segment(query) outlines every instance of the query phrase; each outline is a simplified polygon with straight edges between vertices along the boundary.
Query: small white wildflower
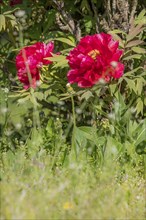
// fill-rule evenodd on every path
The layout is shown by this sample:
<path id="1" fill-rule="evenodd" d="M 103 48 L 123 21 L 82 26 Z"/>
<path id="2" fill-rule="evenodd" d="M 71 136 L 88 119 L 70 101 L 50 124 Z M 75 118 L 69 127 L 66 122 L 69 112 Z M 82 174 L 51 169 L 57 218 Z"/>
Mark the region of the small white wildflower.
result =
<path id="1" fill-rule="evenodd" d="M 38 87 L 42 84 L 41 83 L 38 79 L 36 82 L 36 86 Z"/>
<path id="2" fill-rule="evenodd" d="M 88 149 L 88 153 L 91 154 L 93 150 L 91 147 L 89 148 Z"/>
<path id="3" fill-rule="evenodd" d="M 81 109 L 77 107 L 75 110 L 77 114 L 82 114 L 82 109 Z"/>
<path id="4" fill-rule="evenodd" d="M 14 31 L 13 34 L 13 36 L 18 36 L 18 32 L 16 31 Z"/>
<path id="5" fill-rule="evenodd" d="M 24 16 L 26 12 L 23 10 L 18 10 L 14 13 L 16 17 L 20 17 L 19 18 Z"/>
<path id="6" fill-rule="evenodd" d="M 4 114 L 8 111 L 8 108 L 4 107 L 2 108 L 1 109 L 1 113 Z"/>
<path id="7" fill-rule="evenodd" d="M 19 130 L 21 127 L 22 127 L 20 123 L 16 123 L 18 124 L 15 124 L 15 128 Z"/>
<path id="8" fill-rule="evenodd" d="M 109 119 L 115 120 L 115 114 L 113 113 L 109 113 L 108 116 Z"/>
<path id="9" fill-rule="evenodd" d="M 60 105 L 64 105 L 65 103 L 66 102 L 59 100 L 61 101 L 58 101 L 59 106 Z"/>

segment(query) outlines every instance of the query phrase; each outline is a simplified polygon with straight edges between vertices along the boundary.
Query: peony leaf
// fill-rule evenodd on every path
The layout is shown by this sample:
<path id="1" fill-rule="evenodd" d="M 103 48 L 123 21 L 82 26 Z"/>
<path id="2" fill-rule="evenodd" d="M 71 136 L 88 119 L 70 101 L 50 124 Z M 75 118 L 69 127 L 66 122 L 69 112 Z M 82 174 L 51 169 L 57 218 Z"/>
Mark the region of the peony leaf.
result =
<path id="1" fill-rule="evenodd" d="M 133 54 L 135 55 L 131 55 L 127 57 L 123 58 L 123 60 L 137 59 L 140 59 L 141 57 L 141 55 L 139 54 Z"/>
<path id="2" fill-rule="evenodd" d="M 53 57 L 43 58 L 50 61 L 57 62 L 66 60 L 66 57 L 62 55 L 54 55 Z"/>
<path id="3" fill-rule="evenodd" d="M 139 45 L 143 43 L 143 41 L 141 40 L 135 40 L 128 42 L 128 44 L 124 47 L 126 48 Z"/>
<path id="4" fill-rule="evenodd" d="M 60 41 L 69 45 L 73 47 L 77 46 L 76 45 L 75 42 L 72 41 L 66 38 L 57 38 L 54 40 Z"/>
<path id="5" fill-rule="evenodd" d="M 141 114 L 143 114 L 143 102 L 140 97 L 139 99 L 138 97 L 137 101 L 136 110 L 137 108 L 137 113 L 138 115 L 141 111 Z"/>
<path id="6" fill-rule="evenodd" d="M 16 7 L 18 8 L 14 8 L 14 10 L 4 12 L 4 15 L 11 14 L 20 9 L 21 8 Z"/>
<path id="7" fill-rule="evenodd" d="M 143 9 L 135 20 L 135 24 L 145 24 L 146 22 L 146 16 L 145 18 L 146 10 L 144 9 Z"/>
<path id="8" fill-rule="evenodd" d="M 125 80 L 127 83 L 130 90 L 133 90 L 137 95 L 137 91 L 135 83 L 133 80 L 126 78 L 125 79 Z"/>
<path id="9" fill-rule="evenodd" d="M 117 87 L 117 84 L 111 84 L 112 85 L 109 85 L 112 96 L 114 94 Z"/>
<path id="10" fill-rule="evenodd" d="M 142 78 L 138 78 L 137 81 L 136 87 L 138 95 L 141 95 L 143 88 L 143 87 L 145 80 Z"/>
<path id="11" fill-rule="evenodd" d="M 63 68 L 68 66 L 68 61 L 66 60 L 62 60 L 64 61 L 60 61 L 56 63 L 53 67 L 53 69 L 58 68 L 58 67 Z"/>
<path id="12" fill-rule="evenodd" d="M 5 30 L 5 16 L 2 14 L 0 14 L 0 32 L 2 29 Z"/>
<path id="13" fill-rule="evenodd" d="M 145 28 L 141 26 L 143 26 L 143 24 L 139 24 L 131 30 L 130 31 L 128 35 L 127 36 L 127 41 L 130 41 L 131 40 L 140 34 Z"/>
<path id="14" fill-rule="evenodd" d="M 138 19 L 140 20 L 141 19 L 145 16 L 146 12 L 146 9 L 143 9 L 139 14 L 137 18 Z"/>
<path id="15" fill-rule="evenodd" d="M 85 16 L 84 18 L 84 22 L 86 33 L 88 33 L 89 34 L 92 28 L 92 21 L 90 16 Z"/>
<path id="16" fill-rule="evenodd" d="M 82 99 L 80 100 L 85 99 L 86 101 L 91 97 L 93 97 L 93 93 L 92 95 L 91 91 L 86 91 L 86 92 L 82 94 L 80 98 Z"/>
<path id="17" fill-rule="evenodd" d="M 17 24 L 18 23 L 14 20 L 10 20 L 12 27 L 15 27 Z"/>
<path id="18" fill-rule="evenodd" d="M 146 53 L 146 50 L 144 48 L 136 47 L 133 47 L 131 48 L 132 50 L 133 51 L 137 53 L 144 54 Z"/>
<path id="19" fill-rule="evenodd" d="M 15 20 L 15 16 L 13 15 L 8 15 L 10 14 L 4 16 L 13 20 Z"/>
<path id="20" fill-rule="evenodd" d="M 43 100 L 44 96 L 42 92 L 34 92 L 34 96 L 39 100 Z"/>
<path id="21" fill-rule="evenodd" d="M 131 75 L 140 69 L 143 69 L 143 67 L 138 67 L 134 69 L 125 73 L 123 77 L 131 76 Z"/>
<path id="22" fill-rule="evenodd" d="M 19 105 L 20 104 L 24 104 L 26 101 L 30 100 L 30 96 L 29 95 L 24 98 L 22 98 L 17 101 Z"/>
<path id="23" fill-rule="evenodd" d="M 128 35 L 123 31 L 118 29 L 113 29 L 115 30 L 109 31 L 115 34 L 120 34 L 120 33 L 124 35 Z"/>

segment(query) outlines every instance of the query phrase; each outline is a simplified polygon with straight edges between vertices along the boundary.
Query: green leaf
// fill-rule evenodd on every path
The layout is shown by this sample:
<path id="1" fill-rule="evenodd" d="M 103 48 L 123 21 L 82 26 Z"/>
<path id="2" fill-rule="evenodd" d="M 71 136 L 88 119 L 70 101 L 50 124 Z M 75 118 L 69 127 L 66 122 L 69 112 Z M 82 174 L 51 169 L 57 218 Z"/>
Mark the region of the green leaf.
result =
<path id="1" fill-rule="evenodd" d="M 141 95 L 143 88 L 143 87 L 145 80 L 142 78 L 138 78 L 137 81 L 136 88 L 138 95 Z"/>
<path id="2" fill-rule="evenodd" d="M 137 114 L 141 113 L 142 115 L 143 113 L 143 102 L 140 97 L 139 99 L 138 97 L 137 101 L 136 110 L 137 110 Z"/>
<path id="3" fill-rule="evenodd" d="M 76 143 L 77 141 L 80 148 L 82 147 L 82 148 L 86 146 L 87 142 L 86 135 L 86 133 L 81 130 L 80 129 L 76 127 L 75 131 L 75 135 Z"/>
<path id="4" fill-rule="evenodd" d="M 131 55 L 124 58 L 122 59 L 125 60 L 136 59 L 140 59 L 141 57 L 141 55 L 137 54 L 133 54 L 135 55 Z"/>
<path id="5" fill-rule="evenodd" d="M 143 69 L 143 67 L 139 66 L 141 67 L 138 67 L 132 70 L 125 73 L 124 72 L 123 78 L 128 77 L 126 76 L 131 76 L 132 74 L 136 72 L 140 69 Z"/>
<path id="6" fill-rule="evenodd" d="M 133 80 L 126 78 L 125 79 L 125 80 L 127 83 L 130 89 L 131 90 L 133 90 L 137 95 L 137 91 L 135 83 Z"/>
<path id="7" fill-rule="evenodd" d="M 145 16 L 146 12 L 146 9 L 143 9 L 139 14 L 137 18 L 138 19 L 140 20 L 141 19 Z"/>
<path id="8" fill-rule="evenodd" d="M 133 23 L 138 24 L 145 24 L 146 22 L 146 16 L 145 18 L 146 10 L 144 9 L 143 9 L 135 20 L 135 22 Z"/>
<path id="9" fill-rule="evenodd" d="M 17 23 L 15 20 L 10 20 L 10 22 L 13 28 L 14 27 L 18 24 Z"/>
<path id="10" fill-rule="evenodd" d="M 5 16 L 2 14 L 0 14 L 0 32 L 2 29 L 5 30 L 6 22 L 5 24 L 6 20 L 5 22 Z"/>
<path id="11" fill-rule="evenodd" d="M 47 125 L 45 131 L 46 129 L 47 134 L 51 137 L 53 136 L 53 121 L 51 117 L 48 121 Z"/>
<path id="12" fill-rule="evenodd" d="M 111 93 L 111 94 L 115 94 L 114 93 L 117 87 L 117 84 L 113 84 L 109 85 Z"/>
<path id="13" fill-rule="evenodd" d="M 136 138 L 134 145 L 135 143 L 135 146 L 139 145 L 142 141 L 146 140 L 146 120 L 144 120 L 143 125 L 143 126 L 138 127 L 139 129 L 138 128 L 137 140 Z"/>
<path id="14" fill-rule="evenodd" d="M 124 31 L 117 29 L 115 29 L 111 31 L 112 33 L 117 34 L 121 34 L 121 33 L 125 35 L 127 35 Z"/>
<path id="15" fill-rule="evenodd" d="M 127 41 L 130 41 L 131 40 L 140 34 L 145 28 L 143 26 L 142 28 L 143 24 L 138 24 L 137 26 L 133 28 L 127 36 Z"/>
<path id="16" fill-rule="evenodd" d="M 55 19 L 56 11 L 53 9 L 52 9 L 48 11 L 46 17 L 47 15 L 47 20 L 48 21 L 44 22 L 43 26 L 44 26 L 43 30 L 44 28 L 43 34 L 46 35 L 44 34 L 48 32 L 50 27 L 52 27 L 55 21 Z"/>
<path id="17" fill-rule="evenodd" d="M 14 15 L 8 15 L 10 14 L 4 16 L 13 20 L 15 20 L 16 19 Z"/>
<path id="18" fill-rule="evenodd" d="M 18 8 L 14 8 L 13 10 L 4 12 L 4 15 L 11 14 L 20 9 L 21 8 L 16 7 Z"/>
<path id="19" fill-rule="evenodd" d="M 30 99 L 30 96 L 29 95 L 24 98 L 19 99 L 18 102 L 19 104 L 23 104 L 24 103 Z"/>
<path id="20" fill-rule="evenodd" d="M 61 62 L 65 60 L 66 60 L 66 56 L 60 55 L 55 55 L 52 57 L 44 58 L 44 59 L 55 62 L 60 62 L 61 60 Z"/>
<path id="21" fill-rule="evenodd" d="M 76 45 L 75 42 L 74 42 L 67 38 L 55 38 L 54 40 L 60 41 L 69 45 L 73 47 L 77 46 Z"/>
<path id="22" fill-rule="evenodd" d="M 133 41 L 128 42 L 128 44 L 124 47 L 126 48 L 139 45 L 144 42 L 141 40 L 135 40 Z"/>
<path id="23" fill-rule="evenodd" d="M 133 47 L 131 48 L 132 50 L 133 51 L 137 53 L 144 54 L 146 53 L 146 50 L 144 48 L 136 47 Z"/>
<path id="24" fill-rule="evenodd" d="M 83 93 L 80 98 L 82 99 L 80 100 L 85 99 L 86 101 L 91 97 L 93 97 L 93 93 L 92 95 L 91 91 L 87 91 Z"/>
<path id="25" fill-rule="evenodd" d="M 110 159 L 111 161 L 111 158 L 115 160 L 116 160 L 116 159 L 119 155 L 121 152 L 123 148 L 123 146 L 119 141 L 114 138 L 113 138 L 110 136 L 107 137 L 107 142 L 105 154 L 105 161 Z"/>
<path id="26" fill-rule="evenodd" d="M 38 100 L 42 100 L 44 97 L 43 93 L 41 92 L 35 92 L 34 95 Z"/>
<path id="27" fill-rule="evenodd" d="M 85 18 L 84 16 L 84 22 L 86 33 L 90 33 L 92 26 L 92 21 L 90 16 L 86 16 Z"/>
<path id="28" fill-rule="evenodd" d="M 68 66 L 68 61 L 66 60 L 62 60 L 64 61 L 60 61 L 56 63 L 53 67 L 53 69 L 60 67 L 60 68 L 64 68 Z"/>
<path id="29" fill-rule="evenodd" d="M 82 126 L 78 128 L 82 134 L 84 138 L 89 140 L 93 142 L 96 146 L 103 145 L 105 144 L 106 138 L 104 137 L 98 137 L 96 133 L 96 129 L 93 127 L 86 126 Z"/>

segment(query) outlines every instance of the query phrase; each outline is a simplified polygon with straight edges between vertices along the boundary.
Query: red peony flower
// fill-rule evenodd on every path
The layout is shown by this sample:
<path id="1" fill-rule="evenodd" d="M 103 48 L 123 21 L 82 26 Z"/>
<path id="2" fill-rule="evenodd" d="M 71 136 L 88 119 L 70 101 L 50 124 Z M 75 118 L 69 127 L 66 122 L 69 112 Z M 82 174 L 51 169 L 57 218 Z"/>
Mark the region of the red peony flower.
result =
<path id="1" fill-rule="evenodd" d="M 10 2 L 10 6 L 13 6 L 18 4 L 22 4 L 23 1 L 21 0 L 11 0 Z"/>
<path id="2" fill-rule="evenodd" d="M 39 70 L 42 66 L 43 65 L 47 65 L 53 62 L 50 61 L 48 60 L 43 59 L 49 57 L 53 56 L 50 54 L 53 52 L 54 46 L 53 42 L 48 43 L 47 45 L 43 43 L 39 42 L 36 43 L 36 44 L 23 48 L 16 57 L 16 67 L 18 71 L 17 73 L 18 77 L 19 80 L 24 84 L 24 88 L 27 89 L 30 87 L 36 88 L 36 82 L 40 79 L 40 75 Z"/>
<path id="3" fill-rule="evenodd" d="M 90 36 L 86 36 L 82 38 L 76 48 L 75 48 L 71 51 L 70 52 L 68 57 L 67 58 L 69 62 L 71 69 L 68 73 L 67 75 L 69 83 L 77 83 L 79 87 L 91 87 L 101 80 L 102 79 L 107 82 L 112 78 L 116 78 L 114 79 L 120 78 L 123 74 L 124 69 L 124 65 L 123 64 L 119 62 L 119 60 L 122 54 L 122 50 L 117 49 L 119 45 L 118 41 L 113 40 L 111 35 L 103 33 L 99 34 L 97 34 Z"/>

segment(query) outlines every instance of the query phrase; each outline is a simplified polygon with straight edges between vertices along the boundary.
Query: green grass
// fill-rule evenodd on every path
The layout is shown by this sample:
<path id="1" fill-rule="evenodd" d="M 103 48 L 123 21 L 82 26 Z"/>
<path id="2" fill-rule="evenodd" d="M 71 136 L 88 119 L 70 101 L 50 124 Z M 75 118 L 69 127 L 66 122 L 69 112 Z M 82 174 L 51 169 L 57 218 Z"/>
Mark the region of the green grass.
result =
<path id="1" fill-rule="evenodd" d="M 111 160 L 110 160 L 101 168 L 94 167 L 86 161 L 81 159 L 78 163 L 70 163 L 62 168 L 58 167 L 51 171 L 51 157 L 42 151 L 34 159 L 26 159 L 24 152 L 21 150 L 14 155 L 10 152 L 2 154 L 1 185 L 1 219 L 20 219 L 18 220 L 27 219 L 105 219 L 114 220 L 112 219 L 129 220 L 145 220 L 144 211 L 145 205 L 144 182 L 143 177 L 138 174 L 137 168 L 132 168 L 128 165 L 121 168 L 119 164 Z"/>

